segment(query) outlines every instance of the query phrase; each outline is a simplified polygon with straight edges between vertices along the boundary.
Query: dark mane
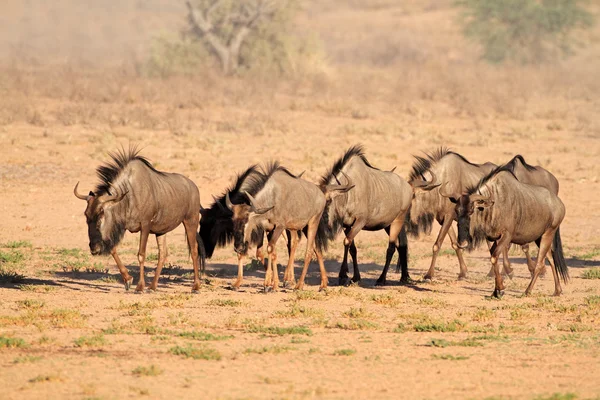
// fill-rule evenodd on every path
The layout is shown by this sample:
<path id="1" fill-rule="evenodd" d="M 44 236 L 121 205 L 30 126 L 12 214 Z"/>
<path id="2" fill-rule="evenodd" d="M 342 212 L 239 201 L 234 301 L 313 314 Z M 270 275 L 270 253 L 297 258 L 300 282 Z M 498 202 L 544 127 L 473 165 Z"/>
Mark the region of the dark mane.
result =
<path id="1" fill-rule="evenodd" d="M 349 148 L 343 156 L 334 163 L 330 170 L 328 170 L 326 174 L 321 177 L 320 182 L 320 186 L 324 186 L 329 184 L 330 180 L 339 174 L 345 165 L 355 156 L 360 157 L 363 162 L 369 167 L 377 170 L 379 169 L 371 165 L 364 154 L 364 150 L 362 145 L 358 144 Z"/>
<path id="2" fill-rule="evenodd" d="M 477 184 L 466 188 L 466 193 L 469 195 L 473 194 L 477 191 L 493 178 L 497 175 L 502 172 L 507 172 L 511 174 L 515 179 L 517 179 L 512 170 L 507 164 L 505 164 L 498 167 L 493 170 L 487 175 L 482 178 Z"/>
<path id="3" fill-rule="evenodd" d="M 242 185 L 247 184 L 253 185 L 257 182 L 262 180 L 263 176 L 256 165 L 252 165 L 238 175 L 234 183 L 222 193 L 220 197 L 216 198 L 209 208 L 201 210 L 202 219 L 201 217 L 199 234 L 204 244 L 207 258 L 211 258 L 216 247 L 223 247 L 233 241 L 233 224 L 231 220 L 232 212 L 226 207 L 226 196 L 228 192 L 232 203 L 236 204 L 249 203 L 246 195 L 241 191 Z"/>
<path id="4" fill-rule="evenodd" d="M 469 161 L 463 156 L 457 153 L 452 151 L 446 147 L 441 147 L 429 153 L 425 153 L 425 157 L 417 156 L 413 156 L 416 160 L 413 164 L 411 172 L 409 176 L 409 181 L 420 178 L 426 172 L 436 163 L 444 157 L 451 154 L 456 156 L 466 163 L 472 165 L 478 165 Z"/>
<path id="5" fill-rule="evenodd" d="M 111 160 L 103 165 L 99 166 L 96 171 L 100 181 L 95 190 L 96 195 L 110 194 L 109 189 L 122 170 L 131 162 L 135 160 L 140 161 L 155 173 L 163 175 L 165 173 L 156 170 L 148 159 L 138 154 L 141 151 L 135 146 L 130 146 L 127 151 L 123 148 L 114 153 L 112 152 L 108 153 Z"/>
<path id="6" fill-rule="evenodd" d="M 522 155 L 517 155 L 507 163 L 505 165 L 510 171 L 514 173 L 514 169 L 516 166 L 517 161 L 518 161 L 529 171 L 535 171 L 536 169 L 534 166 L 527 164 Z"/>

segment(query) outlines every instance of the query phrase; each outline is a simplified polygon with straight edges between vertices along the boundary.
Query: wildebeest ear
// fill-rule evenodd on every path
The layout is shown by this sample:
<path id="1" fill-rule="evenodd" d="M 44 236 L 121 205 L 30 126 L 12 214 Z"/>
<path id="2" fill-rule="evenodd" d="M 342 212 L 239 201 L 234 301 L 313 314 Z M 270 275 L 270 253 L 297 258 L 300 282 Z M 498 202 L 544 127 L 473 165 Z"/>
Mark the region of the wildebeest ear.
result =
<path id="1" fill-rule="evenodd" d="M 458 203 L 458 199 L 454 197 L 448 197 L 448 198 L 453 204 L 457 204 Z"/>
<path id="2" fill-rule="evenodd" d="M 90 191 L 89 194 L 89 196 L 93 196 L 91 197 L 95 196 L 94 192 Z"/>

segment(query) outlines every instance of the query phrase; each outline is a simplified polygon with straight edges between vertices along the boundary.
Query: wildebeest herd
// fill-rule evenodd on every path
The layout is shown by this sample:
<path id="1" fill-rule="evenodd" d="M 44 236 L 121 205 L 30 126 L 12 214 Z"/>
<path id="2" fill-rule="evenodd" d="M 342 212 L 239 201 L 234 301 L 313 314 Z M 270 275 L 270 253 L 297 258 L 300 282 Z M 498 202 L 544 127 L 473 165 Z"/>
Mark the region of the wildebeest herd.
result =
<path id="1" fill-rule="evenodd" d="M 287 238 L 288 262 L 283 277 L 283 286 L 301 290 L 314 252 L 320 267 L 322 289 L 329 285 L 322 254 L 340 232 L 344 232 L 344 253 L 339 275 L 339 285 L 348 285 L 348 252 L 352 258 L 353 269 L 352 283 L 361 280 L 354 237 L 362 230 L 376 231 L 384 229 L 389 237 L 384 267 L 376 285 L 384 285 L 393 254 L 398 251 L 397 271 L 401 271 L 401 283 L 409 282 L 407 237 L 430 232 L 434 219 L 441 225 L 433 250 L 431 265 L 424 279 L 433 279 L 436 260 L 445 236 L 449 235 L 460 265 L 459 280 L 468 276 L 462 250 L 471 250 L 486 241 L 489 247 L 495 286 L 493 296 L 501 297 L 504 291 L 503 276 L 498 265 L 499 255 L 503 255 L 503 274 L 513 275 L 507 253 L 511 244 L 521 245 L 532 277 L 525 294 L 530 293 L 539 275 L 545 273 L 545 259 L 550 263 L 555 283 L 555 296 L 562 293 L 559 277 L 567 283 L 568 271 L 563 254 L 559 228 L 565 214 L 565 208 L 558 196 L 558 180 L 542 167 L 528 165 L 520 154 L 501 166 L 490 163 L 475 164 L 455 152 L 441 148 L 422 157 L 416 156 L 407 182 L 392 171 L 381 171 L 368 161 L 361 146 L 357 145 L 348 149 L 315 184 L 295 175 L 277 162 L 250 166 L 207 208 L 201 207 L 199 190 L 191 180 L 179 174 L 158 171 L 135 147 L 110 154 L 111 161 L 97 168 L 100 184 L 87 195 L 80 194 L 76 184 L 74 195 L 88 203 L 85 212 L 88 227 L 89 245 L 92 254 L 112 255 L 120 271 L 125 286 L 128 290 L 133 280 L 115 250 L 126 232 L 140 232 L 138 258 L 141 275 L 135 291 L 142 292 L 145 288 L 144 267 L 148 235 L 155 234 L 158 247 L 158 264 L 149 290 L 155 290 L 166 258 L 166 235 L 183 222 L 194 271 L 193 291 L 199 291 L 206 258 L 211 258 L 216 248 L 233 244 L 238 257 L 238 276 L 231 288 L 238 289 L 242 283 L 244 259 L 250 246 L 256 246 L 256 257 L 266 267 L 264 291 L 278 290 L 280 284 L 277 266 L 276 242 L 285 231 Z M 294 259 L 301 236 L 307 237 L 304 264 L 300 277 L 295 282 Z M 529 253 L 530 242 L 535 242 L 539 248 L 537 260 L 533 261 Z M 265 235 L 267 239 L 267 263 L 263 249 Z M 453 221 L 457 221 L 458 235 L 452 228 Z"/>

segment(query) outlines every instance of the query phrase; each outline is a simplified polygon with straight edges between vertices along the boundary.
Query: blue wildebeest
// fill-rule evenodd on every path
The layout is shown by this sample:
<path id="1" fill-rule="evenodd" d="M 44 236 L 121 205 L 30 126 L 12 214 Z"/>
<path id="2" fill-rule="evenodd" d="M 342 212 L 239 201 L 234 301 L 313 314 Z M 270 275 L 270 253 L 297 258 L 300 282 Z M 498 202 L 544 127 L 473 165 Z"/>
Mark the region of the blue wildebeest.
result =
<path id="1" fill-rule="evenodd" d="M 385 229 L 389 236 L 389 241 L 384 268 L 376 284 L 385 285 L 387 272 L 394 252 L 398 252 L 398 268 L 402 270 L 401 282 L 408 282 L 409 278 L 407 265 L 408 251 L 405 231 L 403 227 L 413 194 L 413 187 L 392 171 L 382 171 L 372 166 L 364 155 L 362 146 L 356 145 L 347 150 L 345 154 L 335 162 L 331 169 L 321 178 L 320 185 L 324 187 L 345 179 L 347 185 L 353 185 L 355 189 L 333 199 L 327 204 L 317 237 L 319 242 L 326 242 L 333 239 L 343 229 L 345 234 L 344 245 L 344 256 L 339 275 L 339 285 L 348 284 L 348 252 L 352 258 L 354 270 L 352 281 L 356 282 L 361 279 L 357 261 L 357 250 L 353 240 L 361 230 L 375 231 Z M 428 190 L 426 181 L 422 180 L 418 183 L 414 182 L 415 186 Z"/>
<path id="2" fill-rule="evenodd" d="M 539 275 L 543 270 L 546 257 L 550 251 L 552 257 L 551 264 L 555 285 L 554 295 L 560 295 L 562 291 L 560 284 L 559 275 L 565 283 L 569 280 L 568 271 L 563 254 L 559 227 L 565 215 L 565 206 L 555 194 L 543 187 L 525 184 L 519 181 L 508 166 L 501 166 L 494 170 L 474 185 L 467 189 L 466 194 L 452 196 L 456 201 L 456 214 L 458 218 L 458 244 L 462 249 L 471 244 L 487 240 L 494 242 L 490 250 L 495 276 L 495 289 L 492 296 L 500 298 L 503 294 L 504 286 L 498 265 L 498 256 L 511 244 L 524 245 L 535 241 L 539 248 L 538 257 L 531 281 L 524 294 L 530 294 Z"/>
<path id="3" fill-rule="evenodd" d="M 184 223 L 188 247 L 192 257 L 194 273 L 193 291 L 198 291 L 200 287 L 199 264 L 199 252 L 203 247 L 196 234 L 199 218 L 200 202 L 198 188 L 192 181 L 180 174 L 162 172 L 155 169 L 147 159 L 141 156 L 136 148 L 132 147 L 127 152 L 123 149 L 110 155 L 111 161 L 97 168 L 97 174 L 101 182 L 92 193 L 84 196 L 78 192 L 78 182 L 74 189 L 75 196 L 87 202 L 85 214 L 87 220 L 90 252 L 94 255 L 112 255 L 120 271 L 126 289 L 128 290 L 133 280 L 117 254 L 116 248 L 122 239 L 126 230 L 133 233 L 140 232 L 138 256 L 140 276 L 135 292 L 141 292 L 145 289 L 144 268 L 147 242 L 149 234 L 155 234 L 158 247 L 158 262 L 154 278 L 149 289 L 156 290 L 160 273 L 166 258 L 166 234 Z M 200 252 L 200 262 L 204 269 L 204 254 Z"/>
<path id="4" fill-rule="evenodd" d="M 466 278 L 467 270 L 462 253 L 462 249 L 457 246 L 456 234 L 452 228 L 452 223 L 455 219 L 455 206 L 449 199 L 441 195 L 438 187 L 443 182 L 450 193 L 463 193 L 467 187 L 474 185 L 483 177 L 497 166 L 491 163 L 475 164 L 470 162 L 462 156 L 445 148 L 441 148 L 423 157 L 416 156 L 409 178 L 409 182 L 415 188 L 415 192 L 408 218 L 407 229 L 410 234 L 417 236 L 423 232 L 430 233 L 433 221 L 437 220 L 441 227 L 433 247 L 433 253 L 430 267 L 424 278 L 433 280 L 436 260 L 446 235 L 450 236 L 453 248 L 456 252 L 460 268 L 459 279 Z M 415 183 L 422 181 L 427 173 L 435 176 L 431 184 L 422 188 L 415 187 Z"/>
<path id="5" fill-rule="evenodd" d="M 545 188 L 555 195 L 558 195 L 559 189 L 559 182 L 555 176 L 541 166 L 534 166 L 527 164 L 522 155 L 517 155 L 505 164 L 505 168 L 513 173 L 518 180 L 523 183 L 533 185 L 540 186 Z M 529 243 L 521 246 L 526 256 L 528 268 L 532 276 L 535 268 L 535 264 L 531 258 L 529 251 Z M 510 266 L 510 262 L 503 260 L 504 274 L 511 276 L 513 270 Z M 545 275 L 545 266 L 540 274 Z M 493 266 L 489 275 L 493 277 Z"/>
<path id="6" fill-rule="evenodd" d="M 232 219 L 233 213 L 227 205 L 226 195 L 229 195 L 231 202 L 235 204 L 250 204 L 246 193 L 253 195 L 261 188 L 265 179 L 264 175 L 256 165 L 252 165 L 237 176 L 235 182 L 219 197 L 214 197 L 214 203 L 208 208 L 201 208 L 201 216 L 199 233 L 205 248 L 207 258 L 211 258 L 215 249 L 226 246 L 234 241 L 234 227 Z M 264 234 L 262 229 L 257 229 L 256 233 L 250 238 L 250 244 L 257 247 L 256 258 L 264 265 L 263 240 Z M 243 279 L 243 266 L 244 252 L 239 252 L 238 257 L 238 272 L 237 279 L 231 287 L 235 290 L 239 289 Z M 291 250 L 291 235 L 288 230 L 288 255 Z"/>
<path id="7" fill-rule="evenodd" d="M 276 242 L 285 229 L 290 230 L 292 239 L 288 263 L 283 280 L 290 284 L 294 281 L 293 262 L 297 245 L 298 231 L 304 231 L 307 241 L 303 271 L 295 287 L 302 290 L 313 250 L 316 252 L 321 274 L 321 289 L 327 287 L 328 282 L 320 248 L 315 246 L 315 238 L 321 217 L 327 200 L 352 189 L 351 185 L 329 185 L 322 190 L 318 186 L 299 178 L 274 161 L 263 169 L 263 179 L 255 190 L 255 195 L 245 192 L 250 204 L 233 204 L 228 194 L 226 197 L 227 207 L 233 211 L 234 241 L 235 251 L 239 254 L 246 253 L 253 236 L 262 229 L 268 232 L 268 264 L 264 282 L 265 291 L 278 290 L 279 282 L 277 267 L 277 255 L 275 251 Z"/>

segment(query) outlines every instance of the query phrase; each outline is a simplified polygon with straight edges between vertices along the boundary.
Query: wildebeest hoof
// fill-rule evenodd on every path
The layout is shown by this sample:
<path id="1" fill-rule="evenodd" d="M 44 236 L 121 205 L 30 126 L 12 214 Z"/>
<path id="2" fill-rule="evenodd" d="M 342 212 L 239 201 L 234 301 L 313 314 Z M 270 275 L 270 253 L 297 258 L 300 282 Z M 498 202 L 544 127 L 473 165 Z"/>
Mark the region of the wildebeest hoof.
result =
<path id="1" fill-rule="evenodd" d="M 458 280 L 461 281 L 465 280 L 467 279 L 467 275 L 465 274 L 466 275 L 459 274 L 458 276 Z"/>
<path id="2" fill-rule="evenodd" d="M 232 285 L 231 288 L 232 291 L 237 291 L 235 292 L 239 291 L 239 286 Z"/>
<path id="3" fill-rule="evenodd" d="M 146 292 L 149 293 L 156 293 L 157 289 L 155 288 L 150 287 L 146 289 Z"/>
<path id="4" fill-rule="evenodd" d="M 270 286 L 265 286 L 263 290 L 263 291 L 265 294 L 270 292 L 274 289 Z"/>
<path id="5" fill-rule="evenodd" d="M 124 282 L 124 284 L 126 291 L 129 291 L 133 282 L 133 277 L 130 277 L 129 279 Z"/>
<path id="6" fill-rule="evenodd" d="M 283 287 L 284 289 L 293 290 L 295 288 L 296 284 L 296 282 L 292 281 L 286 281 L 283 283 Z"/>
<path id="7" fill-rule="evenodd" d="M 350 284 L 350 279 L 349 281 L 348 277 L 340 277 L 339 280 L 339 286 L 349 286 Z"/>
<path id="8" fill-rule="evenodd" d="M 499 299 L 501 299 L 502 298 L 504 294 L 504 290 L 495 289 L 493 293 L 492 297 Z"/>
<path id="9" fill-rule="evenodd" d="M 375 284 L 375 286 L 385 286 L 386 284 L 386 280 L 382 280 L 378 279 Z"/>

